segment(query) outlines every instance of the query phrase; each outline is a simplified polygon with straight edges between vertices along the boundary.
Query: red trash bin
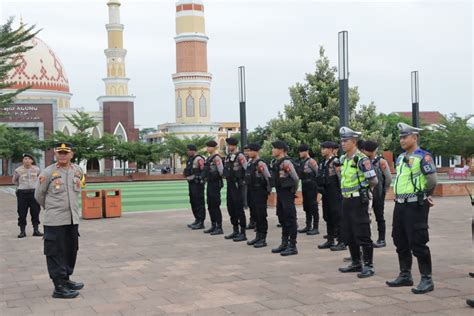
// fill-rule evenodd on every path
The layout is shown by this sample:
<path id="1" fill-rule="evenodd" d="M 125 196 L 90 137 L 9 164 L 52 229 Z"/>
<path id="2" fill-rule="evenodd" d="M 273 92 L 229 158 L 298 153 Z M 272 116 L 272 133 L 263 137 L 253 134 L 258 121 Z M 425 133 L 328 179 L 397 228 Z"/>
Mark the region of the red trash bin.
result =
<path id="1" fill-rule="evenodd" d="M 103 204 L 103 217 L 108 218 L 117 217 L 121 217 L 122 207 L 121 194 L 121 190 L 119 189 L 109 189 L 107 190 L 102 190 Z"/>
<path id="2" fill-rule="evenodd" d="M 84 190 L 81 192 L 82 204 L 82 219 L 95 219 L 102 218 L 103 214 L 102 191 L 92 190 Z"/>

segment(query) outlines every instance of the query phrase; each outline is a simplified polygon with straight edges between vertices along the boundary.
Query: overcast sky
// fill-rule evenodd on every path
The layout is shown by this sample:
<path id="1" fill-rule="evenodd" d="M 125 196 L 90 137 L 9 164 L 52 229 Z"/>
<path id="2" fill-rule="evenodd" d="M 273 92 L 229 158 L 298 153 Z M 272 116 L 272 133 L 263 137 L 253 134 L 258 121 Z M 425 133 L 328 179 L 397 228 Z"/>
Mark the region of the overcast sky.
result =
<path id="1" fill-rule="evenodd" d="M 211 89 L 211 120 L 216 121 L 238 121 L 237 67 L 245 64 L 247 76 L 247 109 L 248 127 L 253 128 L 276 116 L 289 101 L 288 87 L 303 80 L 305 73 L 314 71 L 319 45 L 324 46 L 332 64 L 337 65 L 337 33 L 342 30 L 349 30 L 350 85 L 359 87 L 361 103 L 375 102 L 380 112 L 407 111 L 411 110 L 410 87 L 410 72 L 417 69 L 420 74 L 420 110 L 437 110 L 443 113 L 456 112 L 463 115 L 473 113 L 473 6 L 471 0 L 457 1 L 323 1 L 205 0 L 206 31 L 210 39 L 208 43 L 208 65 L 213 77 Z M 102 79 L 106 73 L 104 50 L 107 44 L 105 25 L 108 19 L 106 0 L 16 1 L 0 0 L 0 10 L 2 21 L 11 16 L 22 16 L 25 23 L 34 24 L 43 29 L 39 35 L 58 55 L 66 70 L 73 95 L 71 104 L 90 110 L 98 109 L 96 98 L 105 93 Z M 135 121 L 141 128 L 174 121 L 174 91 L 171 74 L 175 72 L 175 9 L 173 0 L 122 0 L 121 13 L 122 22 L 125 26 L 124 45 L 128 51 L 126 60 L 127 74 L 130 79 L 129 91 L 136 96 Z"/>

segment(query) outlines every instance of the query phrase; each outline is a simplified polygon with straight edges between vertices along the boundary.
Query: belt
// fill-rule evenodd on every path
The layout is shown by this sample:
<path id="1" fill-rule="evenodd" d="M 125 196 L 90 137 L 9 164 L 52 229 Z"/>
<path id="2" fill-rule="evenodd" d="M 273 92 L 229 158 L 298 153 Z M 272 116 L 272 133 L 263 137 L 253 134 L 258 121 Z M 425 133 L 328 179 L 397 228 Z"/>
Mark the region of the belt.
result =
<path id="1" fill-rule="evenodd" d="M 405 203 L 409 203 L 418 202 L 418 198 L 415 194 L 414 196 L 402 197 L 397 197 L 393 200 L 396 200 L 394 201 L 401 204 Z M 425 194 L 423 196 L 423 200 L 425 200 L 427 198 Z"/>
<path id="2" fill-rule="evenodd" d="M 353 193 L 345 195 L 344 194 L 343 192 L 343 198 L 349 199 L 350 198 L 360 197 L 360 193 L 358 192 L 353 192 Z"/>
<path id="3" fill-rule="evenodd" d="M 19 189 L 16 191 L 23 193 L 31 193 L 35 192 L 35 189 Z"/>

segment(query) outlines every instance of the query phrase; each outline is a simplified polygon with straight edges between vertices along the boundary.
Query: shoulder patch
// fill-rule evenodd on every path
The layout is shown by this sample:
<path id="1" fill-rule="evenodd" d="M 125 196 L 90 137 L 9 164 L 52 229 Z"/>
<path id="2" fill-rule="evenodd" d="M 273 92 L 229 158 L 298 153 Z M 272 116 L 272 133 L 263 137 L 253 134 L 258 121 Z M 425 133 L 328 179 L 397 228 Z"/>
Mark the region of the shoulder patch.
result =
<path id="1" fill-rule="evenodd" d="M 363 160 L 363 164 L 366 170 L 370 170 L 372 169 L 372 165 L 370 161 L 371 160 L 365 159 Z"/>

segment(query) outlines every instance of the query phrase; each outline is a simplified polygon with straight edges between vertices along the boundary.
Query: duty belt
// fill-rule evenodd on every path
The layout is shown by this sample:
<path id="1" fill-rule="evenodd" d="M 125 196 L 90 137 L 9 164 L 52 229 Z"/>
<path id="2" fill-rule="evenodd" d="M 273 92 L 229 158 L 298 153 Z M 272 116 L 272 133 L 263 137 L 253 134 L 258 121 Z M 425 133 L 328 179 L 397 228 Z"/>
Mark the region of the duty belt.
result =
<path id="1" fill-rule="evenodd" d="M 360 197 L 360 193 L 358 192 L 352 192 L 354 193 L 346 194 L 343 193 L 343 198 L 349 199 L 350 198 Z"/>
<path id="2" fill-rule="evenodd" d="M 396 195 L 394 200 L 398 203 L 409 203 L 416 202 L 418 201 L 418 197 L 416 193 L 411 193 L 407 194 L 404 194 Z M 423 194 L 423 199 L 427 199 L 426 194 Z"/>

